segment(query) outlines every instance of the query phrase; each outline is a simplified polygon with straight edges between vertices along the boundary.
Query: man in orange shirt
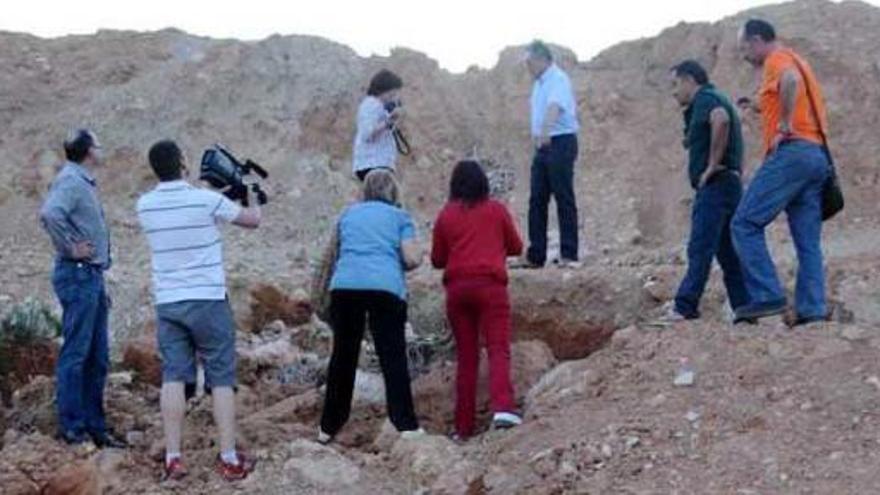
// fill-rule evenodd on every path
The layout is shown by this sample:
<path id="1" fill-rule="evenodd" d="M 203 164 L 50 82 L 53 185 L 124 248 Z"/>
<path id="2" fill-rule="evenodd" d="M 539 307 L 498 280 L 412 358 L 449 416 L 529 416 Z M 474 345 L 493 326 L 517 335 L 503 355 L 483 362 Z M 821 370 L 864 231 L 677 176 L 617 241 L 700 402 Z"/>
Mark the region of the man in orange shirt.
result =
<path id="1" fill-rule="evenodd" d="M 824 277 L 821 247 L 821 193 L 823 184 L 830 173 L 830 164 L 823 136 L 827 134 L 826 113 L 822 92 L 809 65 L 798 55 L 778 42 L 773 26 L 763 20 L 753 19 L 746 22 L 739 34 L 739 48 L 747 62 L 763 70 L 763 78 L 758 97 L 758 107 L 763 125 L 763 146 L 765 161 L 755 174 L 731 223 L 734 244 L 740 258 L 751 303 L 736 310 L 736 322 L 783 313 L 786 307 L 786 299 L 766 244 L 764 228 L 785 210 L 798 258 L 798 268 L 795 296 L 796 324 L 804 324 L 827 318 L 827 310 L 824 291 Z"/>

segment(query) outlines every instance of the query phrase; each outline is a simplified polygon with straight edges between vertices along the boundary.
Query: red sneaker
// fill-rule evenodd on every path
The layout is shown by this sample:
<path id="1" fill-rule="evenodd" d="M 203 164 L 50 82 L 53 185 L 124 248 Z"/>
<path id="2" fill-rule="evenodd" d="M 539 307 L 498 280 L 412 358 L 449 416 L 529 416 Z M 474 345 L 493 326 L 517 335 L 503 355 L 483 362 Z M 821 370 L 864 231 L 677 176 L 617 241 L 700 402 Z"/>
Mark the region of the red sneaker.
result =
<path id="1" fill-rule="evenodd" d="M 184 478 L 188 473 L 180 458 L 176 458 L 165 464 L 162 477 L 162 481 L 172 480 L 173 481 L 178 481 Z"/>
<path id="2" fill-rule="evenodd" d="M 248 459 L 242 452 L 236 452 L 238 464 L 233 464 L 223 461 L 222 457 L 218 454 L 216 464 L 216 470 L 226 481 L 231 482 L 245 479 L 254 469 L 255 465 L 255 461 Z"/>

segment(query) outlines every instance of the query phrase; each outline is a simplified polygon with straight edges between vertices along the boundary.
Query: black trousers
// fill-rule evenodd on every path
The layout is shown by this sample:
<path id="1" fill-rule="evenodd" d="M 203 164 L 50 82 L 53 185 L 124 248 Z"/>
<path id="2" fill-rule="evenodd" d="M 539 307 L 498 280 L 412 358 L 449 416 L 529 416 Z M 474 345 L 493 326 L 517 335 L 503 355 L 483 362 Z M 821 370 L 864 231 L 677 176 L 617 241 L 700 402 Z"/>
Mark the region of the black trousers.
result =
<path id="1" fill-rule="evenodd" d="M 387 167 L 374 167 L 372 168 L 363 169 L 356 172 L 355 171 L 355 175 L 360 182 L 363 183 L 368 173 L 374 170 L 383 168 L 394 173 L 394 169 Z"/>
<path id="2" fill-rule="evenodd" d="M 405 327 L 407 316 L 407 303 L 391 293 L 383 291 L 355 290 L 334 290 L 331 294 L 331 321 L 334 333 L 333 349 L 329 365 L 325 399 L 321 422 L 321 430 L 333 436 L 339 431 L 349 418 L 361 343 L 368 317 L 385 384 L 387 409 L 390 420 L 399 431 L 418 430 L 418 423 L 414 410 L 406 352 Z"/>
<path id="3" fill-rule="evenodd" d="M 578 260 L 578 215 L 573 184 L 574 166 L 578 153 L 578 142 L 574 133 L 552 137 L 551 144 L 538 149 L 534 157 L 531 169 L 531 181 L 529 205 L 529 223 L 528 227 L 530 244 L 527 253 L 527 258 L 533 263 L 542 265 L 546 262 L 548 207 L 551 195 L 556 202 L 560 236 L 560 254 L 563 259 Z"/>

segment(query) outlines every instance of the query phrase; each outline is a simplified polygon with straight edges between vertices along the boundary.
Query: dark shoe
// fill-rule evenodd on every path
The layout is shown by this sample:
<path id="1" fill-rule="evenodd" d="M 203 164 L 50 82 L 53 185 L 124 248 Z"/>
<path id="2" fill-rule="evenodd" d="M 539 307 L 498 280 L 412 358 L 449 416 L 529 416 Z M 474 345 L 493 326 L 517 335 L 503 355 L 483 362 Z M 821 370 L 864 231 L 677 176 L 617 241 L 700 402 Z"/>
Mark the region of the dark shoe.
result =
<path id="1" fill-rule="evenodd" d="M 249 459 L 239 451 L 237 454 L 237 464 L 233 464 L 223 461 L 222 457 L 218 454 L 216 461 L 216 470 L 227 482 L 232 482 L 245 479 L 254 469 L 255 465 L 255 461 Z"/>
<path id="2" fill-rule="evenodd" d="M 786 303 L 784 299 L 778 301 L 762 303 L 753 303 L 742 306 L 736 309 L 734 323 L 752 320 L 756 320 L 765 317 L 783 314 L 786 309 Z"/>
<path id="3" fill-rule="evenodd" d="M 751 325 L 757 325 L 758 323 L 758 319 L 756 318 L 751 317 L 741 318 L 737 316 L 734 316 L 733 323 L 733 325 L 738 325 L 742 323 L 748 324 Z"/>
<path id="4" fill-rule="evenodd" d="M 531 260 L 526 257 L 522 257 L 510 263 L 508 267 L 512 269 L 540 269 L 544 267 L 543 263 L 537 263 Z"/>
<path id="5" fill-rule="evenodd" d="M 815 316 L 811 316 L 805 317 L 797 316 L 790 326 L 793 327 L 806 325 L 817 322 L 822 322 L 829 321 L 828 315 L 817 315 Z"/>
<path id="6" fill-rule="evenodd" d="M 112 433 L 105 431 L 106 432 L 94 433 L 89 433 L 96 447 L 100 448 L 123 449 L 128 448 L 128 444 L 123 440 L 114 436 Z"/>
<path id="7" fill-rule="evenodd" d="M 63 441 L 69 445 L 79 445 L 88 441 L 88 436 L 82 433 L 77 433 L 70 431 L 59 431 L 56 436 L 57 439 Z"/>

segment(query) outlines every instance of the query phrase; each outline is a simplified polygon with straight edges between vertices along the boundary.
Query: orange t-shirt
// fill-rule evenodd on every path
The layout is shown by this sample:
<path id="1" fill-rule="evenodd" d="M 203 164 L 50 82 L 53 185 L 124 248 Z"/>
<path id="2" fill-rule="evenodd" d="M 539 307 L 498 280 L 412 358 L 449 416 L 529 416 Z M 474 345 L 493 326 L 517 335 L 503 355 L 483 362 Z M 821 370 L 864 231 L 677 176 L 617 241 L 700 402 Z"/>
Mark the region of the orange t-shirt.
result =
<path id="1" fill-rule="evenodd" d="M 797 54 L 787 48 L 780 48 L 771 53 L 764 62 L 762 83 L 759 92 L 759 102 L 763 123 L 763 148 L 765 156 L 769 151 L 776 133 L 781 114 L 781 104 L 780 84 L 783 74 L 789 69 L 795 72 L 798 79 L 797 93 L 792 118 L 792 131 L 795 138 L 807 140 L 820 144 L 824 143 L 821 130 L 827 131 L 827 120 L 825 104 L 821 89 L 809 64 Z M 817 124 L 806 89 L 804 78 L 809 86 L 816 105 L 820 123 Z M 799 68 L 795 60 L 799 61 L 803 74 Z"/>

